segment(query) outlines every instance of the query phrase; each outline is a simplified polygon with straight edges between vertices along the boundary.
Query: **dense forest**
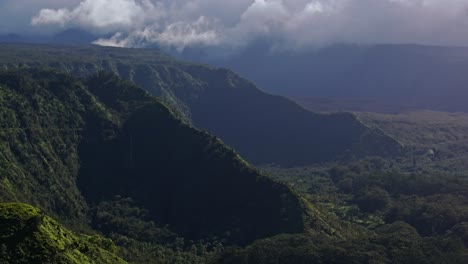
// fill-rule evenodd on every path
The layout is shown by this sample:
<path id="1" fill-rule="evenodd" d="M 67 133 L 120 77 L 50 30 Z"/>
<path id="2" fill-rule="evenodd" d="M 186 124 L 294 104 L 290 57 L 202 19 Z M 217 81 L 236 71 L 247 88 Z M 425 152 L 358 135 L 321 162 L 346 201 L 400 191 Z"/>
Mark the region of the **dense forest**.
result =
<path id="1" fill-rule="evenodd" d="M 357 263 L 410 263 L 463 263 L 467 261 L 466 248 L 468 244 L 466 240 L 467 200 L 468 181 L 465 175 L 460 175 L 456 171 L 444 172 L 433 170 L 425 171 L 407 170 L 406 165 L 402 166 L 398 163 L 377 158 L 372 158 L 345 164 L 286 169 L 271 167 L 264 168 L 264 172 L 285 181 L 298 190 L 323 212 L 328 214 L 325 218 L 329 223 L 333 223 L 346 229 L 352 240 L 357 238 L 359 246 L 353 245 L 347 241 L 331 247 L 335 248 L 344 246 L 341 259 L 337 258 L 335 250 L 330 256 L 332 263 L 348 263 L 351 258 Z M 310 251 L 315 244 L 303 236 L 300 248 L 289 247 L 290 252 Z M 255 250 L 252 246 L 235 254 L 248 259 Z M 296 236 L 278 238 L 285 245 L 297 238 Z M 309 259 L 315 261 L 315 254 L 311 254 Z M 398 249 L 396 245 L 405 246 Z M 275 255 L 271 260 L 279 256 Z"/>

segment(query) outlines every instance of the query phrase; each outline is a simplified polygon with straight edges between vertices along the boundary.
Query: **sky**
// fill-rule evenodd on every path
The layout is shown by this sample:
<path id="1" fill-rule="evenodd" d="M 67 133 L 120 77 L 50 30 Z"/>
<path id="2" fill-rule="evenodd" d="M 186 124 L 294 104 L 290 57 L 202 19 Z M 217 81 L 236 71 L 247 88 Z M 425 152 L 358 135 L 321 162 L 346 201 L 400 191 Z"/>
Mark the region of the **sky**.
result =
<path id="1" fill-rule="evenodd" d="M 0 0 L 0 33 L 20 33 L 24 34 L 57 32 L 69 28 L 81 28 L 99 35 L 108 37 L 95 40 L 96 44 L 126 47 L 142 47 L 152 45 L 161 45 L 181 50 L 190 46 L 212 46 L 236 48 L 245 46 L 258 39 L 269 40 L 273 49 L 304 49 L 336 43 L 412 43 L 434 45 L 468 46 L 468 0 L 171 0 Z"/>

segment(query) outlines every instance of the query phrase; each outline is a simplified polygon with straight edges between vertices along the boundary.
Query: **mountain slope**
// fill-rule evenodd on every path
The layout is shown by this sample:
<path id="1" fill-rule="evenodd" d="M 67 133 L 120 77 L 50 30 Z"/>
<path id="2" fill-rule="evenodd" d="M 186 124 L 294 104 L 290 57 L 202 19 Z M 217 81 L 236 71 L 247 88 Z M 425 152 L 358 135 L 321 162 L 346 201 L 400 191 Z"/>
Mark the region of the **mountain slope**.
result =
<path id="1" fill-rule="evenodd" d="M 350 153 L 356 156 L 371 155 L 392 155 L 398 153 L 400 146 L 396 141 L 377 130 L 370 129 L 358 121 L 352 114 L 334 114 L 326 115 L 310 113 L 286 98 L 269 95 L 257 89 L 254 85 L 228 70 L 215 68 L 209 66 L 179 62 L 155 50 L 122 49 L 91 46 L 82 47 L 24 45 L 9 45 L 5 44 L 0 46 L 0 60 L 5 68 L 10 68 L 43 65 L 82 76 L 88 76 L 101 70 L 113 72 L 145 89 L 152 94 L 160 97 L 186 120 L 198 127 L 206 129 L 220 137 L 228 144 L 232 146 L 251 162 L 258 163 L 275 163 L 288 166 L 335 160 Z"/>
<path id="2" fill-rule="evenodd" d="M 83 220 L 86 213 L 86 203 L 76 186 L 76 178 L 79 170 L 78 155 L 78 149 L 82 136 L 82 132 L 86 127 L 86 115 L 93 116 L 105 116 L 106 112 L 90 93 L 77 81 L 63 75 L 57 75 L 50 72 L 41 72 L 30 73 L 24 72 L 4 72 L 0 74 L 0 141 L 1 155 L 0 160 L 1 190 L 0 195 L 2 200 L 13 201 L 19 201 L 36 205 L 49 213 L 57 215 L 65 215 L 70 220 Z M 42 81 L 34 80 L 31 74 L 36 74 L 36 79 L 39 75 Z"/>
<path id="3" fill-rule="evenodd" d="M 255 171 L 232 150 L 225 147 L 221 141 L 205 132 L 198 131 L 182 123 L 172 115 L 169 109 L 146 94 L 138 92 L 135 97 L 128 96 L 139 89 L 132 86 L 119 86 L 103 74 L 89 81 L 88 86 L 110 109 L 117 110 L 121 106 L 109 104 L 109 95 L 113 98 L 112 102 L 118 102 L 124 98 L 131 98 L 138 101 L 139 108 L 131 113 L 123 124 L 116 138 L 82 146 L 83 169 L 81 182 L 85 195 L 89 193 L 104 193 L 98 189 L 92 189 L 112 180 L 115 189 L 119 190 L 147 206 L 159 223 L 170 224 L 177 231 L 189 237 L 199 238 L 214 234 L 224 237 L 227 230 L 230 240 L 242 243 L 253 238 L 269 236 L 272 231 L 292 233 L 304 231 L 301 203 L 286 187 L 261 176 Z M 243 221 L 240 216 L 249 216 Z M 238 189 L 243 189 L 244 193 L 239 193 Z M 132 175 L 131 181 L 127 178 Z"/>
<path id="4" fill-rule="evenodd" d="M 104 239 L 97 236 L 79 236 L 69 231 L 38 209 L 28 205 L 11 203 L 0 203 L 0 262 L 3 263 L 61 263 L 65 264 L 72 263 L 106 263 L 110 264 L 127 263 L 115 255 L 116 248 L 110 240 Z"/>
<path id="5" fill-rule="evenodd" d="M 210 237 L 217 237 L 227 244 L 244 244 L 256 239 L 280 233 L 302 233 L 306 228 L 307 211 L 300 197 L 283 184 L 277 183 L 261 175 L 215 137 L 184 124 L 160 101 L 128 82 L 124 82 L 115 76 L 102 73 L 87 79 L 84 83 L 67 75 L 41 70 L 22 70 L 15 72 L 0 73 L 0 80 L 2 137 L 0 141 L 2 148 L 0 179 L 1 201 L 17 201 L 38 205 L 46 211 L 73 225 L 86 225 L 89 207 L 100 202 L 113 200 L 116 195 L 133 198 L 137 205 L 149 211 L 149 219 L 163 225 L 168 225 L 175 232 L 194 240 Z"/>

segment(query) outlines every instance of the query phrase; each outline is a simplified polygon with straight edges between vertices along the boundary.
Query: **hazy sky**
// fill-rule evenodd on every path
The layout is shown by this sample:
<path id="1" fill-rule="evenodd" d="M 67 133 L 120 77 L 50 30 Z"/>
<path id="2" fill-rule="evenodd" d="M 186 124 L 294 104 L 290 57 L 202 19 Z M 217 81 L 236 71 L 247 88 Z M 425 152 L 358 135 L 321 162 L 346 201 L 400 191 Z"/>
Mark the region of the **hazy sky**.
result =
<path id="1" fill-rule="evenodd" d="M 239 47 L 259 38 L 271 40 L 272 46 L 280 49 L 289 48 L 304 48 L 338 42 L 367 43 L 412 43 L 446 45 L 461 45 L 468 46 L 468 0 L 171 0 L 0 0 L 0 32 L 39 32 L 56 31 L 71 27 L 79 27 L 95 33 L 112 34 L 113 38 L 96 40 L 101 44 L 123 46 L 144 46 L 150 44 L 160 44 L 182 49 L 188 45 L 224 46 Z"/>

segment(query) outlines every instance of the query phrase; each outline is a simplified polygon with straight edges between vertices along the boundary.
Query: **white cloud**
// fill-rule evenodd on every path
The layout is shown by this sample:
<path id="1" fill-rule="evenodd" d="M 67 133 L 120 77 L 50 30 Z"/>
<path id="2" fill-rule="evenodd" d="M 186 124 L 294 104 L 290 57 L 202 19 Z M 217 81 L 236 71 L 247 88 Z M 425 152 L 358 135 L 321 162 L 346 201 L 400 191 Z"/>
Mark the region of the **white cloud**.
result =
<path id="1" fill-rule="evenodd" d="M 50 9 L 42 9 L 37 16 L 35 16 L 32 20 L 32 25 L 47 24 L 58 24 L 62 26 L 66 25 L 65 24 L 70 22 L 72 18 L 71 13 L 68 9 L 61 8 L 56 10 Z"/>
<path id="2" fill-rule="evenodd" d="M 191 22 L 180 21 L 167 25 L 163 30 L 156 24 L 143 28 L 145 29 L 133 31 L 126 35 L 120 32 L 108 39 L 100 39 L 94 42 L 95 44 L 107 46 L 126 47 L 143 47 L 147 45 L 157 44 L 175 48 L 180 51 L 184 49 L 186 46 L 201 45 L 217 45 L 221 43 L 221 36 L 215 25 L 216 21 L 202 16 L 198 20 Z"/>
<path id="3" fill-rule="evenodd" d="M 105 45 L 130 46 L 142 46 L 156 43 L 181 49 L 190 45 L 209 45 L 242 46 L 257 38 L 266 38 L 272 41 L 272 46 L 283 46 L 283 48 L 302 48 L 336 42 L 375 43 L 410 43 L 456 45 L 468 45 L 468 0 L 277 0 L 91 0 L 84 0 L 73 8 L 43 9 L 32 19 L 34 25 L 54 24 L 60 26 L 70 26 L 77 25 L 89 30 L 105 32 L 121 32 L 108 39 L 101 39 L 96 42 Z"/>
<path id="4" fill-rule="evenodd" d="M 158 12 L 159 4 L 154 4 L 148 0 L 143 0 L 139 1 L 133 0 L 85 0 L 77 6 L 71 9 L 67 8 L 53 9 L 41 9 L 38 14 L 32 18 L 32 24 L 37 25 L 58 24 L 56 25 L 64 26 L 68 24 L 72 24 L 94 30 L 107 32 L 115 30 L 127 30 L 141 27 L 150 22 L 159 19 L 162 13 Z"/>

